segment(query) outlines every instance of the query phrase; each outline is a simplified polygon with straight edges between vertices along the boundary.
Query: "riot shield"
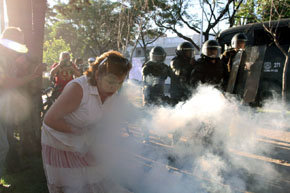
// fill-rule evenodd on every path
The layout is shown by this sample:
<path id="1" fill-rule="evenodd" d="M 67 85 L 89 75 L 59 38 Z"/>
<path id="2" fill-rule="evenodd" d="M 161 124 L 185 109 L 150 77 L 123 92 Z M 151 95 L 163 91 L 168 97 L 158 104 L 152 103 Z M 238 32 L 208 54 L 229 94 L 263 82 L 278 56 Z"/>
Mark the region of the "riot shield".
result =
<path id="1" fill-rule="evenodd" d="M 249 47 L 246 51 L 246 56 L 245 67 L 247 70 L 247 76 L 244 90 L 243 99 L 244 103 L 249 103 L 254 102 L 256 97 L 259 86 L 259 84 L 262 68 L 266 49 L 266 45 L 261 45 L 263 46 L 257 46 Z"/>
<path id="2" fill-rule="evenodd" d="M 232 67 L 231 68 L 229 80 L 227 86 L 226 92 L 233 93 L 237 77 L 240 65 L 242 61 L 242 59 L 244 55 L 244 51 L 238 51 L 233 59 Z"/>
<path id="3" fill-rule="evenodd" d="M 148 75 L 147 76 L 143 76 L 144 81 L 143 94 L 144 104 L 148 103 L 157 102 L 164 96 L 164 90 L 165 80 L 160 77 Z"/>

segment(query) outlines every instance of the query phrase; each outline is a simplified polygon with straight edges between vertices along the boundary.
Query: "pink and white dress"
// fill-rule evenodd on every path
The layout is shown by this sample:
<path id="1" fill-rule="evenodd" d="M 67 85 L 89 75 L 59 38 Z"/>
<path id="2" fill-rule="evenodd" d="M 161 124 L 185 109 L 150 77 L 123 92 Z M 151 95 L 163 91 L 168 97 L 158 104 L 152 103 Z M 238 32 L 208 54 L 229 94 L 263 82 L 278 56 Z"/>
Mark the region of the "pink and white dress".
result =
<path id="1" fill-rule="evenodd" d="M 49 190 L 50 193 L 87 193 L 120 192 L 128 192 L 116 184 L 113 184 L 109 181 L 104 179 L 104 175 L 101 167 L 98 163 L 98 158 L 95 157 L 91 150 L 91 146 L 96 138 L 95 134 L 92 134 L 97 124 L 102 118 L 105 110 L 110 104 L 110 102 L 114 97 L 109 98 L 104 104 L 102 104 L 97 87 L 89 84 L 86 76 L 82 76 L 73 80 L 69 84 L 77 83 L 83 88 L 83 97 L 77 110 L 65 116 L 66 121 L 73 129 L 78 130 L 77 134 L 70 134 L 57 131 L 43 123 L 42 134 L 42 151 L 43 163 Z"/>

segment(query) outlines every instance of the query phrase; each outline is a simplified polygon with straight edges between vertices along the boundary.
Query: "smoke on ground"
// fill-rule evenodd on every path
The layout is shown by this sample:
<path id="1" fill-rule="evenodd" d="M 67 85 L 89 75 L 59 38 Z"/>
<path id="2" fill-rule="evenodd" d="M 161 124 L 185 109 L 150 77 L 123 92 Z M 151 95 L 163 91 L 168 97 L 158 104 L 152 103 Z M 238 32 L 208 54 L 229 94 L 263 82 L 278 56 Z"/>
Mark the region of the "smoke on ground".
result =
<path id="1" fill-rule="evenodd" d="M 270 156 L 273 150 L 272 146 L 261 142 L 258 134 L 261 129 L 283 130 L 289 120 L 281 113 L 264 113 L 244 105 L 233 96 L 224 94 L 212 86 L 199 86 L 190 99 L 173 107 L 169 106 L 157 107 L 141 107 L 141 86 L 128 81 L 123 88 L 118 100 L 114 105 L 114 110 L 109 112 L 103 125 L 103 129 L 99 129 L 95 136 L 101 136 L 96 140 L 95 151 L 97 157 L 102 157 L 103 168 L 110 179 L 115 180 L 133 192 L 143 193 L 166 193 L 171 193 L 181 192 L 185 193 L 200 192 L 242 192 L 252 190 L 260 192 L 267 192 L 270 183 L 283 176 L 274 168 L 274 165 L 260 159 L 259 158 Z M 283 105 L 273 100 L 265 103 L 264 107 L 281 111 L 285 110 Z M 245 154 L 257 156 L 258 158 L 246 158 Z"/>

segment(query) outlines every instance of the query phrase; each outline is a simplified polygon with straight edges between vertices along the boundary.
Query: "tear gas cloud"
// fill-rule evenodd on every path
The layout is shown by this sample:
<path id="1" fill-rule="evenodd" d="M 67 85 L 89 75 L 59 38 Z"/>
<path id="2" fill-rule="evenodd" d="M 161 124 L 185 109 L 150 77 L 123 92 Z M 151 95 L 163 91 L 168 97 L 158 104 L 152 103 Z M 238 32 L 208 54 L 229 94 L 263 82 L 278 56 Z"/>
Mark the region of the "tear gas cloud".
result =
<path id="1" fill-rule="evenodd" d="M 201 192 L 242 192 L 250 190 L 254 192 L 268 192 L 268 183 L 283 178 L 282 174 L 271 164 L 257 158 L 269 156 L 273 151 L 272 146 L 261 142 L 258 134 L 261 129 L 277 130 L 283 130 L 289 118 L 279 113 L 270 114 L 258 112 L 254 109 L 243 105 L 231 95 L 225 95 L 218 90 L 211 86 L 199 86 L 190 100 L 172 107 L 168 106 L 158 107 L 141 107 L 141 85 L 128 81 L 123 87 L 119 99 L 114 105 L 114 110 L 109 113 L 104 124 L 105 129 L 99 129 L 96 134 L 97 138 L 94 151 L 97 157 L 101 158 L 106 175 L 131 191 L 141 193 L 166 193 L 173 193 L 180 192 L 184 193 Z M 270 109 L 284 110 L 284 106 L 273 100 L 267 102 L 264 106 Z M 244 154 L 257 156 L 253 158 L 244 158 Z"/>

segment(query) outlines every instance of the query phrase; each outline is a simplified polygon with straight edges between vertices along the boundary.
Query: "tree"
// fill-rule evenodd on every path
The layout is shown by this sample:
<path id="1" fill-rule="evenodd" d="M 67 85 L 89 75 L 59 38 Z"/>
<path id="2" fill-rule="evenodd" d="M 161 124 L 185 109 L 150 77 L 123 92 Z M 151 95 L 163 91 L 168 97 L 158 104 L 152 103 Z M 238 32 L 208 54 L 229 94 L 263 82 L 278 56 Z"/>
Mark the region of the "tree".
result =
<path id="1" fill-rule="evenodd" d="M 258 21 L 263 21 L 276 20 L 290 17 L 290 6 L 289 1 L 285 0 L 274 1 L 270 0 L 245 0 L 241 5 L 240 9 L 238 11 L 237 16 L 235 20 L 236 25 L 242 25 L 250 23 L 254 23 Z"/>
<path id="2" fill-rule="evenodd" d="M 132 4 L 130 4 L 133 8 L 135 17 L 134 18 L 135 32 L 137 33 L 136 38 L 136 46 L 138 43 L 143 50 L 145 58 L 144 60 L 145 62 L 149 59 L 148 58 L 147 46 L 151 44 L 156 41 L 160 37 L 165 35 L 165 29 L 157 26 L 153 26 L 155 22 L 151 19 L 154 17 L 154 1 L 147 0 L 147 1 L 134 0 L 129 2 Z"/>
<path id="3" fill-rule="evenodd" d="M 153 43 L 159 38 L 162 36 L 164 36 L 164 32 L 160 31 L 162 30 L 155 29 L 157 30 L 152 29 L 146 30 L 145 24 L 144 23 L 141 27 L 140 31 L 140 35 L 138 39 L 137 38 L 138 43 L 143 50 L 145 59 L 144 60 L 146 63 L 148 60 L 148 54 L 147 49 L 148 45 L 152 44 Z"/>
<path id="4" fill-rule="evenodd" d="M 52 30 L 55 34 L 54 38 L 58 38 L 61 36 L 66 42 L 70 44 L 71 50 L 76 57 L 90 57 L 99 55 L 102 53 L 111 49 L 123 51 L 125 46 L 131 43 L 131 39 L 133 36 L 133 27 L 130 20 L 122 20 L 121 25 L 120 24 L 120 19 L 130 17 L 129 9 L 122 8 L 122 3 L 101 0 L 99 1 L 80 1 L 72 1 L 68 4 L 61 3 L 54 6 L 54 10 L 58 15 L 54 18 L 58 21 L 51 26 Z"/>
<path id="5" fill-rule="evenodd" d="M 255 11 L 257 8 L 257 6 L 255 2 L 257 0 L 247 0 L 241 4 L 240 9 L 239 9 L 237 14 L 236 15 L 235 21 L 235 25 L 244 25 L 249 23 L 253 23 L 256 22 L 257 18 Z"/>
<path id="6" fill-rule="evenodd" d="M 124 0 L 116 2 L 108 1 L 100 1 L 92 0 L 88 1 L 78 0 L 72 0 L 67 4 L 59 3 L 50 10 L 47 19 L 54 24 L 46 27 L 46 39 L 50 39 L 62 37 L 66 43 L 70 45 L 72 53 L 77 57 L 89 57 L 98 55 L 110 49 L 118 50 L 126 56 L 131 54 L 126 52 L 129 45 L 133 46 L 134 49 L 138 43 L 149 43 L 157 38 L 163 30 L 156 26 L 152 20 L 152 12 L 154 9 L 154 2 L 150 0 Z M 131 57 L 134 50 L 132 49 Z"/>
<path id="7" fill-rule="evenodd" d="M 259 20 L 266 21 L 273 20 L 277 20 L 281 19 L 288 18 L 290 17 L 290 4 L 289 0 L 281 0 L 277 1 L 267 0 L 258 0 L 257 2 L 258 8 L 257 12 L 261 19 Z"/>
<path id="8" fill-rule="evenodd" d="M 59 59 L 59 54 L 62 52 L 66 51 L 70 52 L 71 51 L 69 45 L 61 38 L 57 39 L 53 38 L 52 40 L 48 40 L 44 42 L 43 61 L 49 65 L 50 66 L 54 63 L 58 61 Z"/>
<path id="9" fill-rule="evenodd" d="M 235 25 L 235 21 L 237 16 L 237 14 L 241 7 L 243 2 L 245 1 L 242 0 L 234 0 L 234 2 L 232 4 L 232 8 L 228 10 L 228 17 L 229 23 L 229 27 L 231 27 Z"/>
<path id="10" fill-rule="evenodd" d="M 30 62 L 30 68 L 26 70 L 31 72 L 38 63 L 42 62 L 42 50 L 44 31 L 44 26 L 46 7 L 46 0 L 23 0 L 19 1 L 15 0 L 6 1 L 7 5 L 7 10 L 10 27 L 11 26 L 19 27 L 23 30 L 27 46 L 29 50 Z M 40 118 L 40 112 L 42 103 L 41 98 L 41 77 L 39 80 L 35 80 L 22 89 L 28 94 L 29 98 L 32 102 L 30 108 L 30 113 L 26 120 L 25 120 L 19 125 L 20 135 L 20 141 L 22 149 L 22 154 L 31 154 L 40 152 L 40 129 L 41 125 Z"/>
<path id="11" fill-rule="evenodd" d="M 88 57 L 95 56 L 90 51 L 86 50 L 86 48 L 82 40 L 82 35 L 77 33 L 71 24 L 69 24 L 63 21 L 58 21 L 53 24 L 54 25 L 48 26 L 46 27 L 45 38 L 45 42 L 51 42 L 51 41 L 58 44 L 58 45 L 63 43 L 68 46 L 70 51 L 72 52 L 74 57 L 84 57 L 82 56 Z M 54 42 L 54 40 L 61 40 L 64 42 Z M 61 50 L 57 48 L 56 52 Z M 65 47 L 67 46 L 62 45 Z M 47 63 L 50 64 L 50 63 L 51 62 Z"/>
<path id="12" fill-rule="evenodd" d="M 200 9 L 200 5 L 192 3 L 192 1 L 188 0 L 175 0 L 170 3 L 163 1 L 159 1 L 158 6 L 160 7 L 156 8 L 156 13 L 155 22 L 158 26 L 172 31 L 182 38 L 192 43 L 198 50 L 199 48 L 194 41 L 190 38 L 186 36 L 180 31 L 178 27 L 187 27 L 195 33 L 200 33 L 201 31 L 200 26 L 201 20 L 198 16 L 198 13 L 191 11 L 193 8 Z M 204 7 L 203 11 L 205 16 L 206 22 L 205 28 L 202 32 L 206 41 L 210 35 L 216 35 L 219 31 L 217 28 L 218 24 L 226 19 L 233 18 L 238 11 L 235 9 L 231 9 L 231 5 L 234 7 L 244 0 L 229 0 L 225 2 L 221 0 L 203 0 L 200 4 Z"/>

